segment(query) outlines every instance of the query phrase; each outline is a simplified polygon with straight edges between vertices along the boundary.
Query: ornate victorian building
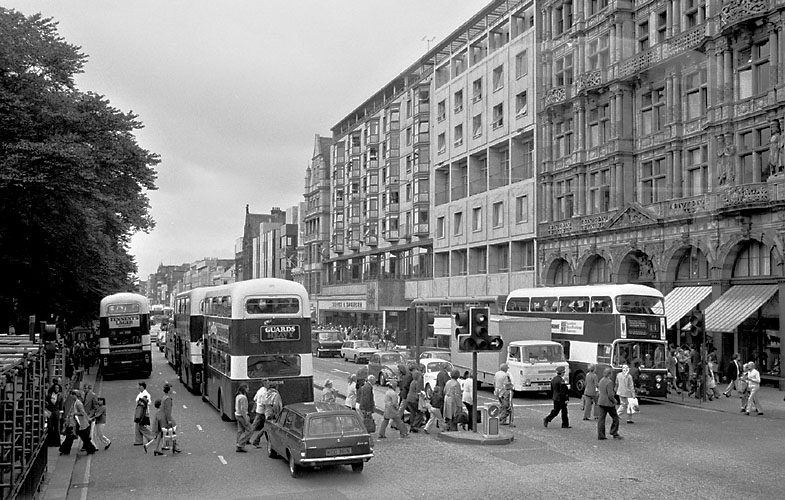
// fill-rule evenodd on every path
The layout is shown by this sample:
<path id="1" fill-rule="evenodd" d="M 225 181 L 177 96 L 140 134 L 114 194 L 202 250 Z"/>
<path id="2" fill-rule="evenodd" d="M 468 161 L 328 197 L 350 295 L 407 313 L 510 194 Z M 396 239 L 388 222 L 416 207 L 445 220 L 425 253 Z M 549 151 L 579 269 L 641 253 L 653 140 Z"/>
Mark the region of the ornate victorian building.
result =
<path id="1" fill-rule="evenodd" d="M 785 115 L 785 50 L 780 6 L 785 2 L 672 0 L 659 1 L 557 0 L 538 2 L 538 38 L 543 71 L 538 96 L 538 239 L 539 279 L 542 284 L 637 283 L 652 285 L 665 292 L 670 341 L 693 341 L 682 330 L 685 315 L 696 305 L 704 306 L 708 333 L 725 360 L 735 351 L 750 360 L 766 350 L 769 360 L 779 356 L 778 326 L 785 317 L 785 305 L 781 305 L 783 286 L 783 237 L 785 233 L 785 186 L 782 182 L 782 140 L 778 121 Z"/>

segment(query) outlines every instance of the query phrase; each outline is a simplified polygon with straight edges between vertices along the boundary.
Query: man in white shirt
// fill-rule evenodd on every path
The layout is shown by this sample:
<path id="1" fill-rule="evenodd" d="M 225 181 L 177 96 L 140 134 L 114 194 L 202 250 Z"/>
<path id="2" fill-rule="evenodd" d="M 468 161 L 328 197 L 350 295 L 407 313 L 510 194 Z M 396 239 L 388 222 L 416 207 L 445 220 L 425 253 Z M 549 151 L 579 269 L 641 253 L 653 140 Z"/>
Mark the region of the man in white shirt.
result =
<path id="1" fill-rule="evenodd" d="M 253 432 L 249 441 L 257 448 L 261 448 L 260 440 L 265 422 L 264 408 L 263 404 L 268 390 L 269 381 L 265 379 L 262 382 L 260 387 L 254 396 L 255 408 L 255 417 L 251 426 Z"/>
<path id="2" fill-rule="evenodd" d="M 141 398 L 146 398 L 148 403 L 151 401 L 151 397 L 149 393 L 146 389 L 146 383 L 142 381 L 138 383 L 139 388 L 139 392 L 136 398 L 136 402 L 138 403 Z"/>
<path id="3" fill-rule="evenodd" d="M 508 366 L 506 363 L 502 363 L 499 370 L 495 373 L 494 378 L 494 394 L 501 402 L 501 395 L 504 391 L 506 383 L 511 381 L 508 373 Z"/>
<path id="4" fill-rule="evenodd" d="M 750 393 L 747 403 L 746 410 L 746 414 L 750 416 L 750 411 L 753 406 L 756 409 L 758 415 L 763 415 L 762 408 L 759 403 L 757 396 L 757 393 L 760 388 L 760 384 L 761 380 L 759 371 L 757 370 L 754 362 L 750 361 L 748 365 L 750 368 L 747 375 L 748 386 Z"/>

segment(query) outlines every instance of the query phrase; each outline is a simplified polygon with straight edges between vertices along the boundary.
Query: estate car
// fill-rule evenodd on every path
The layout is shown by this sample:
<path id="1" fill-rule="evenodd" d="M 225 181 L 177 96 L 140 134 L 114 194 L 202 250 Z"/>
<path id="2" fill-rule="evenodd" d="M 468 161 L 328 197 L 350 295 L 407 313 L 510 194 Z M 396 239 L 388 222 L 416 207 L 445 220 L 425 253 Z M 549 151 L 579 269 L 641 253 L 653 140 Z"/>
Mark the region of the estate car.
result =
<path id="1" fill-rule="evenodd" d="M 356 363 L 363 363 L 368 361 L 372 353 L 376 352 L 377 348 L 369 341 L 365 340 L 350 340 L 344 342 L 341 351 L 341 355 L 344 359 L 344 361 L 353 361 Z"/>
<path id="2" fill-rule="evenodd" d="M 284 407 L 277 419 L 267 420 L 263 433 L 267 441 L 267 453 L 270 458 L 282 457 L 288 461 L 291 477 L 298 477 L 302 469 L 334 465 L 351 465 L 354 472 L 362 472 L 365 463 L 373 457 L 373 442 L 357 412 L 339 404 L 319 402 L 292 403 Z"/>

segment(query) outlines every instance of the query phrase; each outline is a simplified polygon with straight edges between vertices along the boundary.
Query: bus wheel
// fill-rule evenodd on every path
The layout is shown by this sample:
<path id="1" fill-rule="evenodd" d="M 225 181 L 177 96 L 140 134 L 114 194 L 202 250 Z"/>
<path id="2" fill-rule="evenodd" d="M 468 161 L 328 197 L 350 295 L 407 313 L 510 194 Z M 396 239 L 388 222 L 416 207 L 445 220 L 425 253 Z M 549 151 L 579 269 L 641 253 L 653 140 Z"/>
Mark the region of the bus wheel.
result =
<path id="1" fill-rule="evenodd" d="M 577 395 L 582 395 L 586 385 L 585 378 L 585 373 L 578 371 L 574 378 L 573 389 Z"/>

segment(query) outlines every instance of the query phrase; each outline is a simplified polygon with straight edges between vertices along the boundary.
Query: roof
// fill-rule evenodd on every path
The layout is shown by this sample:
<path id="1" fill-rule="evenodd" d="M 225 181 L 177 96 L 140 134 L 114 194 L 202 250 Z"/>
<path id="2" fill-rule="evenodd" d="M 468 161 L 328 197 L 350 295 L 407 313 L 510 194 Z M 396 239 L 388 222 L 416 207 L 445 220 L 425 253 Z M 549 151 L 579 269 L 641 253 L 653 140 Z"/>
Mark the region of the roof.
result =
<path id="1" fill-rule="evenodd" d="M 758 285 L 737 285 L 732 287 L 706 309 L 704 314 L 705 318 L 705 330 L 712 332 L 723 332 L 732 333 L 736 328 L 740 324 L 770 299 L 778 290 L 778 284 L 760 284 Z"/>
<path id="2" fill-rule="evenodd" d="M 684 286 L 675 288 L 665 296 L 665 310 L 667 325 L 668 329 L 675 325 L 698 304 L 711 294 L 711 286 Z"/>
<path id="3" fill-rule="evenodd" d="M 306 415 L 314 413 L 336 412 L 356 414 L 356 412 L 345 406 L 337 403 L 319 402 L 302 402 L 298 403 L 293 403 L 285 406 L 291 410 Z"/>

